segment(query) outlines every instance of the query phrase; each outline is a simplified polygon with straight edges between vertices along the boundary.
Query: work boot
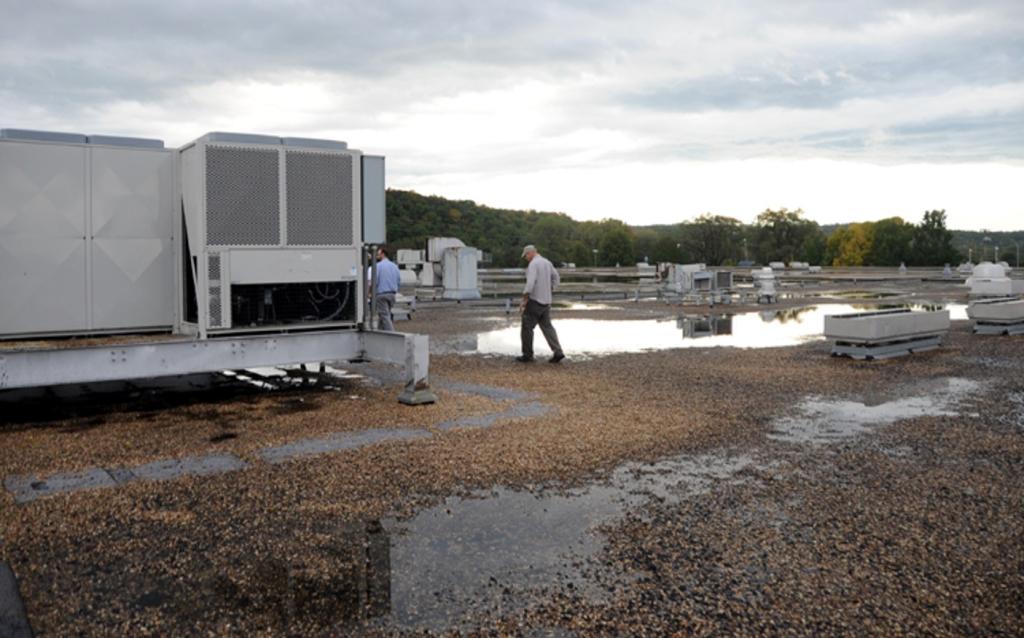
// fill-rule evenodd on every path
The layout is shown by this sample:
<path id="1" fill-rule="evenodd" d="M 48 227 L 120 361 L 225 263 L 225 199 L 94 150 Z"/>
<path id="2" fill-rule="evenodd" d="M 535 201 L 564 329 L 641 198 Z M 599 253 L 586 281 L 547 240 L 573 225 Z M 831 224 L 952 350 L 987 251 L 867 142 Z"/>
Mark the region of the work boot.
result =
<path id="1" fill-rule="evenodd" d="M 548 361 L 548 362 L 553 364 L 558 363 L 566 358 L 563 352 L 558 352 L 553 355 Z"/>

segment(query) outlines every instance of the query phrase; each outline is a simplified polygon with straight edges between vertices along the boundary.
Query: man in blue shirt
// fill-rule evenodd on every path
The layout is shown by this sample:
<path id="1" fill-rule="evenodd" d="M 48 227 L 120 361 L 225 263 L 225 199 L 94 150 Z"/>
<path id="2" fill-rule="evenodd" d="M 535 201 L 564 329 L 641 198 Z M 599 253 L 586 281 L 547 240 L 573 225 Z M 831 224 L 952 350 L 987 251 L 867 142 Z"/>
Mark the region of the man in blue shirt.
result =
<path id="1" fill-rule="evenodd" d="M 378 319 L 378 329 L 386 331 L 394 331 L 392 316 L 392 309 L 395 303 L 400 281 L 399 267 L 390 260 L 386 247 L 381 246 L 377 251 L 376 276 L 376 293 L 375 297 Z"/>

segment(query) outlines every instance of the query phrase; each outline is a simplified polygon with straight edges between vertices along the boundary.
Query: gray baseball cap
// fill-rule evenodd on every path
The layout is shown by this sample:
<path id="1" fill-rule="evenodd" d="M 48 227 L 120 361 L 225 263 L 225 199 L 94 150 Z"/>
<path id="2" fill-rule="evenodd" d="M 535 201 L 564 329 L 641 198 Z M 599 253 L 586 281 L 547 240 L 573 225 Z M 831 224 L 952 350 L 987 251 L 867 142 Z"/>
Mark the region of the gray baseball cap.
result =
<path id="1" fill-rule="evenodd" d="M 526 245 L 523 249 L 521 256 L 522 257 L 526 257 L 527 254 L 531 252 L 537 252 L 537 251 L 534 245 L 530 244 L 531 245 Z"/>

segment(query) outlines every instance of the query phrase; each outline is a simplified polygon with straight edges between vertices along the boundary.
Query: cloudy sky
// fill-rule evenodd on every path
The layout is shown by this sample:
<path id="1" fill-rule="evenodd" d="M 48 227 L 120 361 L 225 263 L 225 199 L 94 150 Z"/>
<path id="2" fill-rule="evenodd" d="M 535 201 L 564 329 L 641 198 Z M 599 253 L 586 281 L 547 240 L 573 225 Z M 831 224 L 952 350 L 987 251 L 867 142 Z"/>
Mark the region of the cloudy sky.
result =
<path id="1" fill-rule="evenodd" d="M 498 206 L 565 212 L 578 219 L 619 218 L 633 224 L 670 223 L 710 212 L 749 221 L 766 208 L 800 208 L 822 224 L 901 215 L 916 222 L 926 209 L 945 208 L 952 228 L 1024 229 L 1024 3 L 1019 0 L 958 2 L 840 1 L 796 2 L 581 1 L 397 0 L 310 2 L 147 2 L 0 0 L 0 127 L 147 136 L 178 146 L 212 129 L 342 139 L 357 149 L 388 155 L 389 186 Z"/>

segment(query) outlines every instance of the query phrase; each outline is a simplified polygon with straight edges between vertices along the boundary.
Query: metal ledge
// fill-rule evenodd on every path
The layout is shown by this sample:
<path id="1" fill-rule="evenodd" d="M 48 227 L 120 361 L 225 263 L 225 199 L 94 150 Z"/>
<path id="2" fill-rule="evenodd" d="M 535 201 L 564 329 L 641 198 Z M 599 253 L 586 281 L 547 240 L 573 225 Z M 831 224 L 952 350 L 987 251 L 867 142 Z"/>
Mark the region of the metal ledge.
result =
<path id="1" fill-rule="evenodd" d="M 1011 336 L 1020 335 L 1024 335 L 1024 322 L 1014 323 L 1006 323 L 984 322 L 979 321 L 974 324 L 973 330 L 974 334 L 987 335 L 1007 335 Z"/>
<path id="2" fill-rule="evenodd" d="M 437 398 L 430 390 L 428 378 L 429 358 L 428 336 L 376 331 L 341 330 L 337 331 L 215 338 L 203 340 L 182 339 L 141 343 L 131 343 L 59 349 L 23 350 L 0 350 L 0 390 L 184 375 L 199 373 L 325 361 L 367 359 L 404 366 L 406 388 L 398 400 L 408 404 L 433 403 Z"/>
<path id="3" fill-rule="evenodd" d="M 831 352 L 832 356 L 844 356 L 859 360 L 878 360 L 907 355 L 918 352 L 923 352 L 942 347 L 942 333 L 928 336 L 919 336 L 910 339 L 895 341 L 864 343 L 865 342 L 838 341 L 834 342 Z"/>

